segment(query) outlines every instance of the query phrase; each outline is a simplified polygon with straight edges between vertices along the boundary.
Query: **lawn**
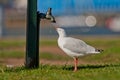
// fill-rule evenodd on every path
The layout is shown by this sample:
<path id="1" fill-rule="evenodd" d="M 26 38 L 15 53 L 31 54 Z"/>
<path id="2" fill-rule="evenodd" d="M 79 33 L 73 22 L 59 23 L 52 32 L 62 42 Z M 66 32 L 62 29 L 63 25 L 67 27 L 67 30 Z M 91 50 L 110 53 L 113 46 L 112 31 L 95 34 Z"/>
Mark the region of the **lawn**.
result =
<path id="1" fill-rule="evenodd" d="M 113 64 L 109 65 L 81 65 L 79 66 L 79 70 L 77 72 L 73 72 L 72 69 L 73 67 L 69 65 L 65 66 L 53 65 L 55 66 L 51 65 L 53 66 L 47 65 L 40 65 L 40 68 L 36 69 L 28 70 L 30 69 L 25 69 L 24 67 L 10 68 L 4 68 L 6 67 L 1 68 L 0 73 L 0 80 L 119 80 L 120 78 L 120 64 L 114 65 L 116 64 L 112 65 Z"/>
<path id="2" fill-rule="evenodd" d="M 57 46 L 57 42 L 55 38 L 55 40 L 50 39 L 52 40 L 42 39 L 40 42 L 40 60 L 44 60 L 54 63 L 54 61 L 66 62 L 67 61 L 72 63 L 68 64 L 62 64 L 60 65 L 56 63 L 54 65 L 50 64 L 51 63 L 45 64 L 43 61 L 40 65 L 38 69 L 32 69 L 30 70 L 25 68 L 24 66 L 20 67 L 6 67 L 6 64 L 5 66 L 1 60 L 0 63 L 0 80 L 119 80 L 120 78 L 120 46 L 120 38 L 108 38 L 102 39 L 98 38 L 92 39 L 94 38 L 85 38 L 81 39 L 83 40 L 89 44 L 98 48 L 100 48 L 104 49 L 104 52 L 100 54 L 95 55 L 91 55 L 85 56 L 79 58 L 79 64 L 78 69 L 80 69 L 76 72 L 73 72 L 73 65 L 72 58 L 69 57 L 62 52 L 58 52 L 61 51 Z M 0 61 L 1 59 L 3 60 L 11 58 L 24 58 L 25 56 L 25 40 L 23 39 L 17 39 L 19 40 L 11 39 L 9 40 L 5 39 L 1 39 L 0 42 Z M 48 50 L 49 48 L 55 50 Z M 47 49 L 43 49 L 47 47 Z M 55 51 L 57 52 L 54 52 Z"/>

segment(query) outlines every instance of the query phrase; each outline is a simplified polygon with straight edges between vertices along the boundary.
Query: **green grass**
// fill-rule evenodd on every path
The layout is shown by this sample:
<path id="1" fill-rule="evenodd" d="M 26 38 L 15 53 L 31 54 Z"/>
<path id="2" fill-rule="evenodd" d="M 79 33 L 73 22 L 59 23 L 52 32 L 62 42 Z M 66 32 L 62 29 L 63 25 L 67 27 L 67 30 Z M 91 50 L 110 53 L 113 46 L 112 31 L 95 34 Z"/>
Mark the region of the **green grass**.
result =
<path id="1" fill-rule="evenodd" d="M 0 53 L 0 57 L 3 58 L 23 58 L 25 56 L 25 52 L 23 51 L 17 51 L 11 50 L 13 51 L 9 50 L 1 50 Z"/>
<path id="2" fill-rule="evenodd" d="M 57 67 L 50 67 L 48 66 L 44 68 L 42 68 L 41 73 L 42 71 L 42 75 L 46 75 L 41 77 L 43 78 L 40 80 L 118 80 L 120 77 L 119 78 L 120 72 L 119 73 L 120 66 L 118 65 L 119 66 L 115 65 L 85 65 L 83 66 L 79 66 L 79 68 L 80 70 L 76 72 L 74 72 L 72 71 L 73 67 L 69 66 L 66 66 L 66 68 L 60 67 L 61 68 Z M 50 77 L 47 77 L 48 76 Z"/>
<path id="3" fill-rule="evenodd" d="M 0 40 L 0 48 L 2 48 L 3 50 L 3 48 L 16 47 L 20 47 L 25 45 L 25 40 L 22 40 L 20 39 L 21 40 L 15 39 L 16 40 L 12 39 L 8 40 L 10 39 L 3 39 L 5 40 Z"/>
<path id="4" fill-rule="evenodd" d="M 49 39 L 41 39 L 40 44 L 39 42 L 40 46 L 56 46 L 57 44 L 57 39 L 52 40 L 54 39 L 47 40 Z"/>
<path id="5" fill-rule="evenodd" d="M 76 72 L 73 72 L 73 64 L 71 61 L 71 65 L 69 64 L 68 66 L 67 64 L 63 65 L 52 65 L 40 64 L 40 67 L 37 69 L 26 69 L 23 67 L 19 67 L 9 68 L 5 66 L 0 63 L 0 80 L 119 80 L 120 78 L 120 42 L 120 38 L 108 39 L 95 39 L 89 38 L 91 39 L 84 39 L 87 43 L 98 48 L 100 48 L 104 49 L 104 52 L 101 54 L 85 56 L 79 58 L 79 60 L 90 64 L 79 64 L 78 69 L 80 69 Z M 0 40 L 0 58 L 4 59 L 9 58 L 23 58 L 25 55 L 25 49 L 24 51 L 25 45 L 25 40 L 9 40 L 11 41 L 5 40 Z M 40 53 L 40 59 L 53 60 L 65 61 L 68 60 L 73 61 L 71 60 L 73 59 L 69 57 L 64 55 L 58 54 L 54 54 L 50 52 L 45 51 Z M 47 46 L 51 47 L 57 47 L 57 43 L 56 39 L 54 40 L 49 40 L 45 39 L 40 41 L 40 46 L 43 47 Z"/>
<path id="6" fill-rule="evenodd" d="M 25 67 L 9 68 L 3 67 L 1 71 L 0 69 L 0 80 L 119 80 L 120 78 L 120 64 L 113 64 L 115 65 L 111 64 L 109 65 L 103 64 L 105 65 L 82 65 L 78 67 L 80 69 L 76 72 L 74 72 L 72 71 L 73 67 L 69 65 L 65 66 L 61 66 L 53 65 L 52 66 L 48 65 L 40 65 L 40 68 L 36 69 L 31 69 L 31 70 L 23 68 Z"/>

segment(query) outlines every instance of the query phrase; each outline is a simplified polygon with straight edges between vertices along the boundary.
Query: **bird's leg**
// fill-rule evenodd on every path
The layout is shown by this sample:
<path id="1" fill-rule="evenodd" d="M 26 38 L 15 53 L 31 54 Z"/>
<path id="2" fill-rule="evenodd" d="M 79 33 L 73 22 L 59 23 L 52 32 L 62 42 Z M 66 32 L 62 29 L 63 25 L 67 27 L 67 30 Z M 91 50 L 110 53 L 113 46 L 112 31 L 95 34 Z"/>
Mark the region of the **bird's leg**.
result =
<path id="1" fill-rule="evenodd" d="M 78 71 L 77 70 L 78 58 L 74 58 L 74 71 Z"/>

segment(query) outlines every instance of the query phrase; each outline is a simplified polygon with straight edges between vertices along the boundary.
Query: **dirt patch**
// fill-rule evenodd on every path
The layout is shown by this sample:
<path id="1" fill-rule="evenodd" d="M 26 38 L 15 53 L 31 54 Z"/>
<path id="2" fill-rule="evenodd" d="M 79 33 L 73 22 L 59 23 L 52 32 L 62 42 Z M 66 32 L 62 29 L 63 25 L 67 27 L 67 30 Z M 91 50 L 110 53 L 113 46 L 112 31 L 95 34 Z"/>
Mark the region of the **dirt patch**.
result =
<path id="1" fill-rule="evenodd" d="M 24 58 L 19 59 L 15 58 L 10 58 L 6 59 L 0 59 L 0 64 L 7 66 L 5 67 L 10 66 L 14 66 L 12 67 L 20 66 L 24 66 L 25 60 Z M 72 62 L 70 61 L 62 61 L 58 60 L 60 61 L 56 60 L 58 61 L 49 60 L 41 59 L 39 60 L 40 64 L 44 64 L 55 65 L 59 65 L 72 64 Z"/>
<path id="2" fill-rule="evenodd" d="M 40 47 L 40 52 L 50 52 L 48 53 L 56 54 L 65 55 L 65 54 L 59 47 L 53 46 L 47 46 L 43 47 Z"/>
<path id="3" fill-rule="evenodd" d="M 5 59 L 0 59 L 0 64 L 7 66 L 14 66 L 12 67 L 17 66 L 23 66 L 25 61 L 23 58 L 18 59 L 16 58 L 9 58 Z"/>
<path id="4" fill-rule="evenodd" d="M 19 66 L 24 66 L 25 60 L 24 58 L 19 59 L 15 58 L 10 58 L 6 59 L 0 59 L 0 64 L 5 65 L 7 67 L 11 66 L 14 67 L 19 67 L 17 66 L 21 67 Z M 52 65 L 74 65 L 74 62 L 72 58 L 70 59 L 72 60 L 64 60 L 66 61 L 60 60 L 51 60 L 41 59 L 39 60 L 40 64 L 47 65 L 45 64 Z M 87 62 L 79 60 L 79 65 L 90 64 Z M 91 63 L 91 64 L 95 64 L 96 63 Z"/>
<path id="5" fill-rule="evenodd" d="M 43 59 L 40 60 L 40 64 L 44 64 L 55 65 L 74 65 L 74 61 L 71 57 L 71 60 L 63 60 L 65 61 L 61 60 L 56 60 L 58 61 L 54 60 L 56 61 L 51 60 L 47 60 Z M 82 65 L 86 64 L 90 64 L 90 63 L 83 61 L 79 60 L 78 63 L 78 64 Z M 96 64 L 94 63 L 93 63 L 91 64 Z"/>

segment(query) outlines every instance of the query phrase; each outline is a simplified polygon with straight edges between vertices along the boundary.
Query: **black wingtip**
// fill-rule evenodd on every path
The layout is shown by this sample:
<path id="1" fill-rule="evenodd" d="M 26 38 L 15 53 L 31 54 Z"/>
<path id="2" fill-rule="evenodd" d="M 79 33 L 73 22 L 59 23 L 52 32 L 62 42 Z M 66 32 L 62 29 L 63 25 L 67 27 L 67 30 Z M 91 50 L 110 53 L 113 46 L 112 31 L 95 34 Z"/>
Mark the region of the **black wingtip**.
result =
<path id="1" fill-rule="evenodd" d="M 97 49 L 94 51 L 99 52 L 103 52 L 105 50 L 101 49 Z"/>

